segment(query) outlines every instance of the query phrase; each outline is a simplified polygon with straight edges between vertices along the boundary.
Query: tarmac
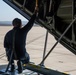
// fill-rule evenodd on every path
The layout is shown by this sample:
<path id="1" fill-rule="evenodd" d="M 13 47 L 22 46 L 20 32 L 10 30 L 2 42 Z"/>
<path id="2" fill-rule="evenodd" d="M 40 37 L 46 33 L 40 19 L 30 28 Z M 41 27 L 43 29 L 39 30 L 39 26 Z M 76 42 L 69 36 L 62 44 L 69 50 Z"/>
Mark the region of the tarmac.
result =
<path id="1" fill-rule="evenodd" d="M 75 55 L 72 53 L 67 49 L 65 47 L 58 43 L 58 44 L 50 54 L 44 62 L 45 67 L 55 70 L 62 72 L 65 72 L 71 75 L 76 75 L 76 55 Z M 30 61 L 35 63 L 36 65 L 40 64 L 43 58 L 44 47 L 45 43 L 45 39 L 47 30 L 42 27 L 38 26 L 33 26 L 33 27 L 29 32 L 27 36 L 27 46 L 26 44 L 27 51 L 30 55 Z M 4 50 L 3 43 L 4 37 L 7 32 L 8 31 L 13 28 L 11 27 L 13 26 L 0 26 L 0 70 L 5 67 L 8 63 L 5 53 L 5 48 Z M 55 38 L 49 33 L 48 34 L 47 44 L 46 51 L 46 55 L 52 47 L 56 42 Z"/>

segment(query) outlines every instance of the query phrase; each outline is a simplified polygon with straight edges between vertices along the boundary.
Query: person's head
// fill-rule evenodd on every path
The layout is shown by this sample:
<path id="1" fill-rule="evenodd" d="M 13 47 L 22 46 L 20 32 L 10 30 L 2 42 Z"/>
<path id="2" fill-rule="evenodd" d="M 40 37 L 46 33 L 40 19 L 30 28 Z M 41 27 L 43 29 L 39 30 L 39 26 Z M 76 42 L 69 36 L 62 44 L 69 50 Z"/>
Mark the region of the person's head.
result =
<path id="1" fill-rule="evenodd" d="M 21 28 L 22 27 L 22 23 L 21 19 L 15 18 L 12 22 L 12 23 L 14 27 L 18 27 Z"/>

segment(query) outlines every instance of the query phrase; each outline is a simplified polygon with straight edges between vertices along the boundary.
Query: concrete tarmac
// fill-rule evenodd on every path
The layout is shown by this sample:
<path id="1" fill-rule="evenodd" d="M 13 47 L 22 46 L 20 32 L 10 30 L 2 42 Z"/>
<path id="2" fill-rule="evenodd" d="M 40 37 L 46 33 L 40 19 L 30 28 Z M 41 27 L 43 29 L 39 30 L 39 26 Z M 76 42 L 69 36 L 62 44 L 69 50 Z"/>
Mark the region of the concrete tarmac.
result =
<path id="1" fill-rule="evenodd" d="M 46 67 L 51 69 L 63 72 L 65 72 L 71 75 L 76 75 L 76 55 L 75 55 L 72 53 L 70 51 L 60 44 L 58 44 L 48 57 L 45 61 L 44 64 Z M 27 51 L 30 55 L 30 59 L 32 59 L 29 61 L 33 62 L 38 65 L 42 61 L 43 57 L 44 46 L 46 34 L 47 30 L 39 26 L 34 26 L 29 32 L 27 38 L 27 46 L 26 44 Z M 11 27 L 13 26 L 0 26 L 0 70 L 5 67 L 8 63 L 5 53 L 5 48 L 4 50 L 3 43 L 4 37 L 7 31 L 8 31 L 13 28 Z M 55 43 L 56 41 L 53 36 L 49 33 L 48 36 L 47 46 L 46 53 L 47 54 L 48 52 L 52 47 Z"/>

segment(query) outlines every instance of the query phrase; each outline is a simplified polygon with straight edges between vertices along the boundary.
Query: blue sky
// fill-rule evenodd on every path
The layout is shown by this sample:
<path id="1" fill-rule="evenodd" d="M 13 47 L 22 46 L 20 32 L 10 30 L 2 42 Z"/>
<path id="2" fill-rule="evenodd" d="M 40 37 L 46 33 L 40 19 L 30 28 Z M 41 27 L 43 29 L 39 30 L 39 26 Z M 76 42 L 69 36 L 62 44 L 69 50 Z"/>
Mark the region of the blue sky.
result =
<path id="1" fill-rule="evenodd" d="M 21 15 L 8 5 L 2 0 L 0 0 L 0 21 L 11 21 L 15 18 L 19 18 L 23 21 L 26 21 L 26 19 Z"/>

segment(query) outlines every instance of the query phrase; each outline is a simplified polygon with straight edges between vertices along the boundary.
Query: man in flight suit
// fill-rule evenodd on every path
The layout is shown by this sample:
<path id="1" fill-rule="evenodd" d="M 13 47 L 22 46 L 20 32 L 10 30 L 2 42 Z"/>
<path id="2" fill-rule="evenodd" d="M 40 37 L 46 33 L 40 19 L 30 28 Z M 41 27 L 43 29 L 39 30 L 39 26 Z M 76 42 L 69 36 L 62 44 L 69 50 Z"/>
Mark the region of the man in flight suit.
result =
<path id="1" fill-rule="evenodd" d="M 29 54 L 27 52 L 25 47 L 26 46 L 26 37 L 27 37 L 27 34 L 29 31 L 31 29 L 36 18 L 38 9 L 37 7 L 35 8 L 34 14 L 32 15 L 31 19 L 29 21 L 24 27 L 22 27 L 22 23 L 20 19 L 16 18 L 12 21 L 12 24 L 13 24 L 13 29 L 7 32 L 4 39 L 4 47 L 6 51 L 6 54 L 8 59 L 8 62 L 10 60 L 10 57 L 12 52 L 12 48 L 13 48 L 13 37 L 15 37 L 15 39 L 14 39 L 14 46 L 15 48 L 14 48 L 15 50 L 13 52 L 16 52 L 13 54 L 13 59 L 12 59 L 11 65 L 12 66 L 11 69 L 14 69 L 14 62 L 13 59 L 22 60 L 23 63 L 29 63 L 30 60 Z M 13 36 L 15 30 L 15 36 Z M 15 57 L 15 55 L 17 56 Z M 22 59 L 23 59 L 23 60 Z"/>

